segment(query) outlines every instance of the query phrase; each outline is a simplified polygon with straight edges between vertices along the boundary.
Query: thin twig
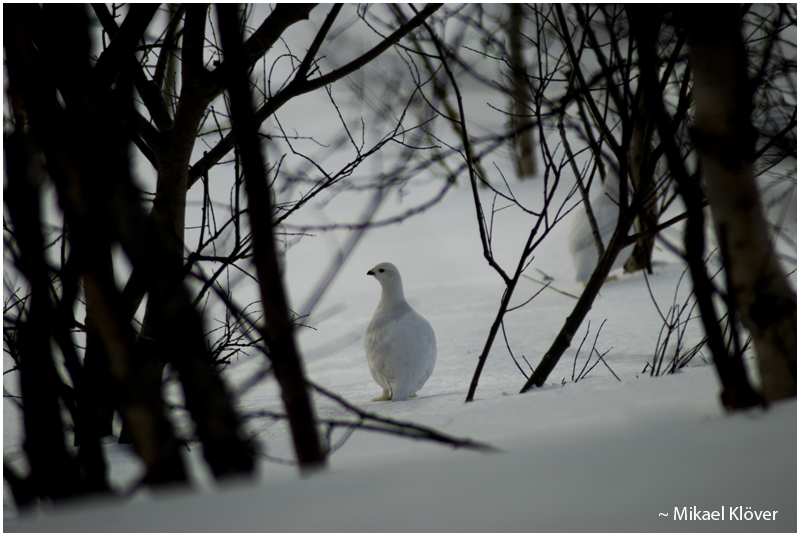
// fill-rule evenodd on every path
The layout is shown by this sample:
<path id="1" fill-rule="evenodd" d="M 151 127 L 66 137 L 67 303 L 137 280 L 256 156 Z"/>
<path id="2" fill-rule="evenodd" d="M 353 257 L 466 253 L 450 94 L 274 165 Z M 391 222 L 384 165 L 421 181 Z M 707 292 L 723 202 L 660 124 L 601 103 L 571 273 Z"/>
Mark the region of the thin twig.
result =
<path id="1" fill-rule="evenodd" d="M 419 439 L 426 439 L 451 445 L 455 448 L 466 448 L 486 452 L 498 452 L 497 448 L 487 444 L 466 439 L 454 437 L 424 426 L 412 423 L 399 421 L 367 411 L 353 404 L 342 397 L 308 379 L 308 384 L 319 393 L 335 401 L 343 407 L 359 416 L 362 421 L 372 421 L 386 426 L 380 426 L 373 424 L 358 423 L 358 427 L 366 430 L 384 432 Z M 352 421 L 337 421 L 333 419 L 323 421 L 341 426 L 354 426 Z"/>
<path id="2" fill-rule="evenodd" d="M 574 299 L 579 299 L 579 297 L 551 286 L 550 282 L 545 283 L 529 276 L 523 273 L 522 276 L 534 282 L 544 286 L 544 287 L 557 292 L 563 295 L 570 297 Z"/>

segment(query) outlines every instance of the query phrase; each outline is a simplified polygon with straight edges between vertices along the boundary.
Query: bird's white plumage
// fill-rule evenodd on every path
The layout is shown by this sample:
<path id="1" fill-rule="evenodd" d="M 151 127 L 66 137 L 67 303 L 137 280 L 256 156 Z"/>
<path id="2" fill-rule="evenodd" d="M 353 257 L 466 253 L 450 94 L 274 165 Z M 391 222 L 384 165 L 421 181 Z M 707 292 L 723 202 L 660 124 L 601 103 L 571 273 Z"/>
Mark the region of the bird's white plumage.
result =
<path id="1" fill-rule="evenodd" d="M 595 269 L 598 259 L 598 254 L 591 227 L 586 213 L 582 205 L 576 208 L 571 222 L 569 236 L 569 250 L 576 272 L 576 280 L 584 283 L 588 281 Z M 619 182 L 617 176 L 610 176 L 605 181 L 596 197 L 592 199 L 591 204 L 603 245 L 607 247 L 616 226 L 619 212 Z M 633 248 L 632 244 L 623 249 L 616 258 L 612 270 L 623 266 Z"/>
<path id="2" fill-rule="evenodd" d="M 402 280 L 398 270 L 392 263 L 380 263 L 366 273 L 375 277 L 381 285 L 382 289 L 380 301 L 365 335 L 365 350 L 370 370 L 374 379 L 383 389 L 383 394 L 372 400 L 406 400 L 421 389 L 433 372 L 436 359 L 436 340 L 434 332 L 429 322 L 410 307 L 404 296 Z"/>

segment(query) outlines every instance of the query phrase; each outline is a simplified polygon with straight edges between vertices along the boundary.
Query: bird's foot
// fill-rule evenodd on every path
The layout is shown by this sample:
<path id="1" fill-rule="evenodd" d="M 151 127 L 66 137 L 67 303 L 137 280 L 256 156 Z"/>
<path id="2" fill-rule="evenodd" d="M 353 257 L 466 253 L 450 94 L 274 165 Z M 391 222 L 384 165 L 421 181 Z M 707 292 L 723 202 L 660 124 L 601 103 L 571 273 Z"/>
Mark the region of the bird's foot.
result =
<path id="1" fill-rule="evenodd" d="M 391 398 L 391 394 L 388 390 L 384 390 L 382 394 L 378 397 L 371 399 L 371 402 L 386 401 L 390 401 L 392 397 Z"/>

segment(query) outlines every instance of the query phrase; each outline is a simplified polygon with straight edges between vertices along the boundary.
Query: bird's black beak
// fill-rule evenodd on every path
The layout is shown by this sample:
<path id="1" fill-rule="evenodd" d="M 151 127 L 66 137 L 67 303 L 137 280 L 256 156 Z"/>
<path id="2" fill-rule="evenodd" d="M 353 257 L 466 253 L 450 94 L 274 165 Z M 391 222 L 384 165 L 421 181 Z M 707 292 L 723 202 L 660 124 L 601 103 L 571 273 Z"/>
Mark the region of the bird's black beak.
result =
<path id="1" fill-rule="evenodd" d="M 367 275 L 373 275 L 373 276 L 375 275 L 374 272 L 372 272 L 371 270 L 367 272 Z"/>

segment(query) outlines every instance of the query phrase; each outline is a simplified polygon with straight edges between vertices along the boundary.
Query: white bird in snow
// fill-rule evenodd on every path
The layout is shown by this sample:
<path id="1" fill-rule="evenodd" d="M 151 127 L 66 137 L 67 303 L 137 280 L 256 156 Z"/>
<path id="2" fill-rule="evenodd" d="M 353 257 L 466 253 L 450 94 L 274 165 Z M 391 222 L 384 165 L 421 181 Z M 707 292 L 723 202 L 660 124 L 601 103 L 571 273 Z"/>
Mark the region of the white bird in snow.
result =
<path id="1" fill-rule="evenodd" d="M 586 283 L 590 278 L 597 264 L 598 258 L 597 249 L 587 215 L 582 204 L 575 209 L 575 214 L 572 218 L 568 240 L 570 252 L 576 272 L 576 281 Z M 602 239 L 604 248 L 607 247 L 616 226 L 619 212 L 619 179 L 615 176 L 609 176 L 603 184 L 599 193 L 591 202 L 592 209 L 597 223 L 599 233 Z M 633 244 L 620 251 L 615 260 L 612 270 L 623 266 L 633 248 Z"/>
<path id="2" fill-rule="evenodd" d="M 382 286 L 381 298 L 365 334 L 365 347 L 367 359 L 373 378 L 384 389 L 381 395 L 371 401 L 402 401 L 416 395 L 431 375 L 436 361 L 436 340 L 434 332 L 429 322 L 410 307 L 404 296 L 402 281 L 399 271 L 393 264 L 384 262 L 369 270 L 367 274 L 375 277 Z"/>

